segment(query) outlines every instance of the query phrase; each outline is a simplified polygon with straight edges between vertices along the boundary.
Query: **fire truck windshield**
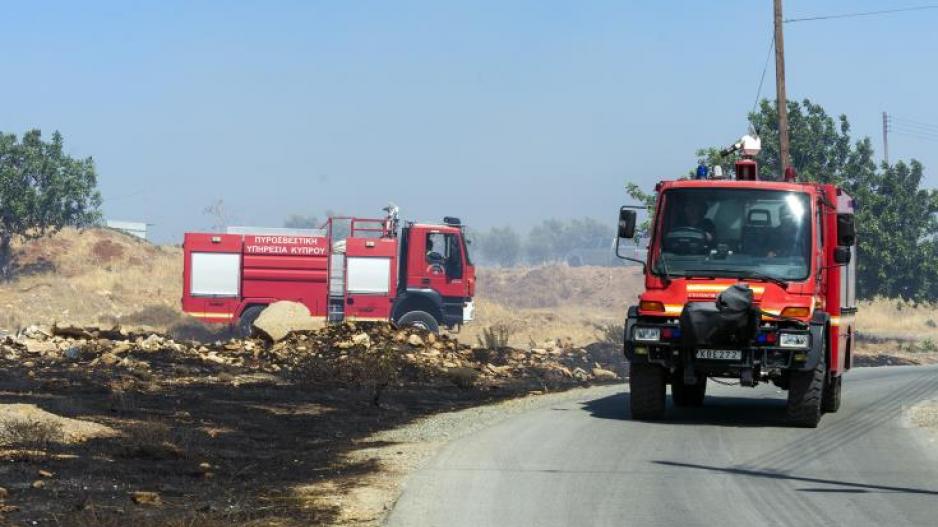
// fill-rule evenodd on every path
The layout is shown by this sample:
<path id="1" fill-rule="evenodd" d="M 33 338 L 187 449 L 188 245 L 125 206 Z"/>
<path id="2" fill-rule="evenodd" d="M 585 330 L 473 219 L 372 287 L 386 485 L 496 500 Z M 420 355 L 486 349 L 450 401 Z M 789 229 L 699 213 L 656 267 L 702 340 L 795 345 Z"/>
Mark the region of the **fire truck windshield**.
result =
<path id="1" fill-rule="evenodd" d="M 807 193 L 741 188 L 689 188 L 667 190 L 662 197 L 662 209 L 660 213 L 655 258 L 652 268 L 656 274 L 675 276 L 763 276 L 769 279 L 795 281 L 807 279 L 810 270 L 811 210 Z"/>

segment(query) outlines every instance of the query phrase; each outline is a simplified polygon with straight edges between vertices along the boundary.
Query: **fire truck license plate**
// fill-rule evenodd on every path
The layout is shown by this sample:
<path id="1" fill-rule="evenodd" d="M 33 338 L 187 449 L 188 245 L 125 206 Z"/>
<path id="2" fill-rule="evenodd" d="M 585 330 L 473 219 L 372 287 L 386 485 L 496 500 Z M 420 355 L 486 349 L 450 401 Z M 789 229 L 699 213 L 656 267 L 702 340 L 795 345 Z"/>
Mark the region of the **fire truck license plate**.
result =
<path id="1" fill-rule="evenodd" d="M 700 349 L 696 351 L 696 359 L 715 360 L 722 360 L 739 361 L 742 357 L 742 352 L 739 350 L 728 350 L 706 349 Z"/>

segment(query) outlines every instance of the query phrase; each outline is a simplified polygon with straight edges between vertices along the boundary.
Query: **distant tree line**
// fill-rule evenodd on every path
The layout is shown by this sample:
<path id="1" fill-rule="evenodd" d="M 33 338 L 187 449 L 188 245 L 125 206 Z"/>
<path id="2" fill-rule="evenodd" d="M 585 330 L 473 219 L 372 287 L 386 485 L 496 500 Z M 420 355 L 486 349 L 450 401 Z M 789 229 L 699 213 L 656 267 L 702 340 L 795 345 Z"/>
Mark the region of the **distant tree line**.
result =
<path id="1" fill-rule="evenodd" d="M 602 264 L 602 260 L 613 257 L 612 246 L 614 239 L 614 218 L 606 223 L 590 218 L 567 220 L 549 219 L 542 222 L 523 234 L 508 226 L 494 227 L 487 230 L 471 230 L 469 235 L 472 258 L 481 264 L 504 266 L 512 266 L 522 264 L 539 264 L 555 262 L 592 263 Z"/>

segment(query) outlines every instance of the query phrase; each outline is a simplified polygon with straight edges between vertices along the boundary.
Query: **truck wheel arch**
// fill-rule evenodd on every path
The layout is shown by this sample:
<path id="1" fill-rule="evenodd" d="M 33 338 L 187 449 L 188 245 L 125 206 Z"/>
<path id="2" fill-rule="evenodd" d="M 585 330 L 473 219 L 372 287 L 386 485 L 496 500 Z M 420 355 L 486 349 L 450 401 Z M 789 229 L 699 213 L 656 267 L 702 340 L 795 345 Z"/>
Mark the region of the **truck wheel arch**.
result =
<path id="1" fill-rule="evenodd" d="M 434 317 L 438 324 L 443 324 L 442 305 L 442 297 L 435 291 L 430 290 L 426 291 L 407 291 L 401 294 L 396 300 L 392 310 L 392 320 L 396 322 L 407 313 L 414 311 L 422 311 L 428 313 Z"/>
<path id="2" fill-rule="evenodd" d="M 260 314 L 269 304 L 257 303 L 251 303 L 245 305 L 240 311 L 235 324 L 238 330 L 238 333 L 243 337 L 249 337 L 253 331 L 253 322 L 257 319 Z"/>

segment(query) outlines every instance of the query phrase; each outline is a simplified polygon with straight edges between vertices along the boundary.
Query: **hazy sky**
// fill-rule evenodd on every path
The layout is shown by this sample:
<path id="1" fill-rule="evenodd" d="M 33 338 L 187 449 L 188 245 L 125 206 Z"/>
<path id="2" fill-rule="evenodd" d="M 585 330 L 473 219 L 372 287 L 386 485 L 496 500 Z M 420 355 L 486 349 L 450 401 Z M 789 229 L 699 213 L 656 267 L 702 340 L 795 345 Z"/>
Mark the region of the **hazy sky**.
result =
<path id="1" fill-rule="evenodd" d="M 591 216 L 613 222 L 627 179 L 651 187 L 655 181 L 680 176 L 696 165 L 695 148 L 731 142 L 744 132 L 768 48 L 772 23 L 771 0 L 703 1 L 355 2 L 2 2 L 0 23 L 0 130 L 20 134 L 28 128 L 62 131 L 70 154 L 96 158 L 107 218 L 150 222 L 157 242 L 179 241 L 183 231 L 204 229 L 213 223 L 202 209 L 221 198 L 236 224 L 279 226 L 290 212 L 321 214 L 326 208 L 368 217 L 393 200 L 408 219 L 434 219 L 453 214 L 480 228 L 509 223 L 525 228 L 546 217 Z M 938 70 L 938 10 L 786 25 L 789 98 L 810 97 L 833 114 L 847 113 L 857 136 L 870 135 L 881 155 L 881 112 L 938 125 L 935 91 Z M 885 0 L 818 1 L 784 0 L 788 17 L 892 8 L 900 4 Z M 929 186 L 938 186 L 938 142 L 895 135 L 889 143 L 892 159 L 916 157 L 925 163 Z M 770 64 L 762 94 L 774 98 L 774 67 Z"/>

